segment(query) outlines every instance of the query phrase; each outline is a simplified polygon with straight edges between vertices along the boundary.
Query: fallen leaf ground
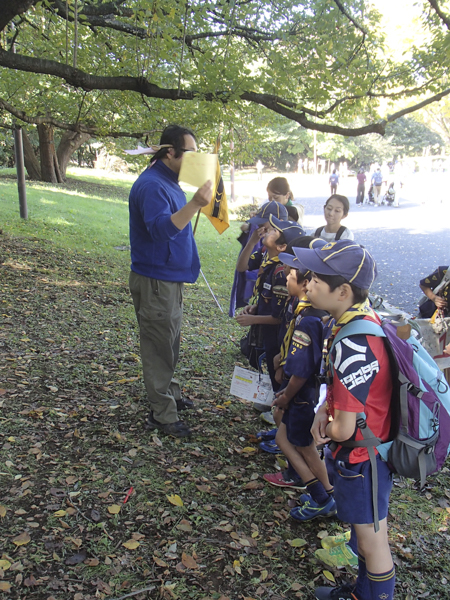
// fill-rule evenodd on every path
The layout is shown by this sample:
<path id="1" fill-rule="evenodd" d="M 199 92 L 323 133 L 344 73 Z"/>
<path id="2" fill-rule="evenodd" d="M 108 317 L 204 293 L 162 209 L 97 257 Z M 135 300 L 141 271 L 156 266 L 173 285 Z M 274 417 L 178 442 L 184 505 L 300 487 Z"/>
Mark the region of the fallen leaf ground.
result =
<path id="1" fill-rule="evenodd" d="M 287 514 L 297 494 L 264 485 L 261 475 L 274 470 L 276 458 L 259 452 L 254 433 L 263 427 L 254 410 L 228 394 L 233 365 L 241 360 L 236 343 L 239 336 L 233 321 L 218 314 L 205 285 L 187 286 L 180 372 L 185 394 L 194 400 L 196 409 L 185 416 L 195 435 L 186 442 L 143 431 L 146 414 L 135 323 L 126 282 L 129 255 L 118 252 L 116 257 L 103 259 L 75 250 L 64 250 L 44 240 L 8 237 L 5 232 L 0 237 L 0 524 L 0 598 L 45 600 L 90 600 L 96 598 L 151 598 L 209 600 L 313 598 L 313 587 L 354 576 L 351 570 L 327 568 L 313 557 L 322 536 L 344 530 L 338 521 L 323 519 L 298 527 Z M 393 491 L 389 521 L 391 542 L 397 567 L 397 599 L 448 598 L 450 594 L 449 538 L 450 500 L 449 469 L 445 469 L 430 481 L 425 492 L 418 492 L 411 481 L 397 481 Z"/>

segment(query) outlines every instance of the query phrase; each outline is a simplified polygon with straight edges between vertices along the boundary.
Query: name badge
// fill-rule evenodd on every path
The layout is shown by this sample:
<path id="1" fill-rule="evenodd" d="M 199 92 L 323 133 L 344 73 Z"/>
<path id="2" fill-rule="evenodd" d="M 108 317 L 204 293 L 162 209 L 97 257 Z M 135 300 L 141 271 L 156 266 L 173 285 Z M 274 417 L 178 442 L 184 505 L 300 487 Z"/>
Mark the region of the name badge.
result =
<path id="1" fill-rule="evenodd" d="M 271 284 L 268 283 L 264 283 L 263 286 L 264 289 L 271 290 L 271 286 L 272 288 Z"/>

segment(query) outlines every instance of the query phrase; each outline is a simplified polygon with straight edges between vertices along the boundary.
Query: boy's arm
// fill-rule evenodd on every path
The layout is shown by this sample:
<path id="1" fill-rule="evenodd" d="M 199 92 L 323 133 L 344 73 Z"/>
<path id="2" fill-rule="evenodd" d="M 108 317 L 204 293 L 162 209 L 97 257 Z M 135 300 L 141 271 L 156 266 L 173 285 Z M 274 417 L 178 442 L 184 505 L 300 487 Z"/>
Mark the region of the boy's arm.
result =
<path id="1" fill-rule="evenodd" d="M 257 324 L 266 325 L 276 325 L 280 324 L 281 320 L 271 316 L 272 315 L 259 315 L 249 314 L 244 312 L 236 316 L 236 321 L 242 326 L 249 326 Z"/>
<path id="2" fill-rule="evenodd" d="M 330 439 L 326 434 L 326 429 L 329 422 L 329 418 L 325 401 L 318 409 L 315 416 L 311 429 L 311 433 L 317 445 L 328 443 Z"/>
<path id="3" fill-rule="evenodd" d="M 357 413 L 344 411 L 336 409 L 334 419 L 328 423 L 325 429 L 325 435 L 332 440 L 338 442 L 342 442 L 351 438 L 355 431 L 356 427 L 356 423 Z"/>
<path id="4" fill-rule="evenodd" d="M 290 401 L 300 390 L 308 379 L 303 378 L 292 375 L 290 379 L 286 388 L 276 394 L 276 398 L 272 404 L 273 405 L 285 409 L 288 407 Z"/>
<path id="5" fill-rule="evenodd" d="M 243 249 L 237 260 L 236 269 L 239 272 L 245 272 L 248 268 L 248 264 L 254 247 L 259 240 L 265 232 L 265 229 L 261 227 L 255 230 L 250 237 L 246 245 Z"/>

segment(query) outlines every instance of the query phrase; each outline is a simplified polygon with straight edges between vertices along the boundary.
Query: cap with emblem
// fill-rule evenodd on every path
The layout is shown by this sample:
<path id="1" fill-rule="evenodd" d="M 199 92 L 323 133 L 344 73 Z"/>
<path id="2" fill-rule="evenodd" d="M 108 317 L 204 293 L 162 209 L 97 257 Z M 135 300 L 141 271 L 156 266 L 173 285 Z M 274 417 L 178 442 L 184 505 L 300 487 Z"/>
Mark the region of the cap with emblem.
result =
<path id="1" fill-rule="evenodd" d="M 321 247 L 316 247 L 312 249 L 298 248 L 294 248 L 294 252 L 299 262 L 298 268 L 304 273 L 303 269 L 309 270 L 321 275 L 339 275 L 345 278 L 349 282 L 362 289 L 369 289 L 377 275 L 377 269 L 376 264 L 370 253 L 363 247 L 353 241 L 347 240 L 341 240 L 327 243 Z"/>
<path id="2" fill-rule="evenodd" d="M 269 221 L 272 226 L 283 234 L 287 244 L 300 236 L 305 235 L 305 231 L 303 229 L 299 224 L 288 221 L 281 220 L 273 215 L 269 215 Z"/>
<path id="3" fill-rule="evenodd" d="M 251 224 L 254 224 L 260 226 L 264 224 L 269 221 L 270 214 L 274 216 L 278 219 L 282 221 L 288 221 L 288 213 L 286 208 L 281 204 L 277 202 L 273 201 L 269 201 L 263 205 L 254 217 L 250 218 L 248 222 Z"/>
<path id="4" fill-rule="evenodd" d="M 320 238 L 312 238 L 312 240 L 310 236 L 304 236 L 304 238 L 298 238 L 298 243 L 291 244 L 293 246 L 292 250 L 297 247 L 300 248 L 317 248 L 321 247 L 327 243 L 326 241 Z M 279 260 L 290 267 L 299 270 L 303 273 L 302 268 L 301 270 L 299 259 L 294 255 L 287 252 L 279 253 Z M 310 271 L 307 268 L 303 275 L 305 275 Z"/>

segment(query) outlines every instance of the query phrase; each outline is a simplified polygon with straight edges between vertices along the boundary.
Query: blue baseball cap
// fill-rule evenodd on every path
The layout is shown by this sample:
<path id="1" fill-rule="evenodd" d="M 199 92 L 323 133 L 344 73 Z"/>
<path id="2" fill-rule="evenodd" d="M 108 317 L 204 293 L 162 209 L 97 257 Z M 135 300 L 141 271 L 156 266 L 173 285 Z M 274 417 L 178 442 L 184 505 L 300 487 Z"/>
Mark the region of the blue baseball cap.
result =
<path id="1" fill-rule="evenodd" d="M 281 220 L 271 214 L 269 217 L 269 221 L 272 226 L 277 230 L 283 233 L 287 244 L 300 236 L 304 236 L 305 232 L 299 224 L 294 222 Z"/>
<path id="2" fill-rule="evenodd" d="M 320 275 L 339 275 L 345 278 L 349 282 L 362 289 L 369 289 L 377 275 L 377 267 L 375 262 L 370 254 L 365 248 L 354 242 L 349 240 L 341 240 L 330 242 L 320 247 L 316 247 L 312 249 L 298 248 L 293 248 L 295 255 L 298 259 L 300 271 L 304 273 L 304 269 L 312 271 Z"/>
<path id="3" fill-rule="evenodd" d="M 282 221 L 288 221 L 288 213 L 286 208 L 281 204 L 275 201 L 269 201 L 263 205 L 254 217 L 250 218 L 248 222 L 251 224 L 254 224 L 260 226 L 264 224 L 269 221 L 270 214 L 274 216 L 278 219 Z"/>
<path id="4" fill-rule="evenodd" d="M 288 253 L 283 252 L 279 254 L 279 260 L 283 263 L 292 268 L 300 270 L 305 276 L 311 271 L 308 269 L 302 270 L 303 266 L 300 265 L 300 261 L 295 255 Z M 298 245 L 293 245 L 293 250 L 295 253 L 295 248 L 304 248 L 308 249 L 315 248 L 320 248 L 328 242 L 320 238 L 312 238 L 308 236 L 304 236 L 304 245 L 302 242 L 301 237 L 298 241 Z"/>

